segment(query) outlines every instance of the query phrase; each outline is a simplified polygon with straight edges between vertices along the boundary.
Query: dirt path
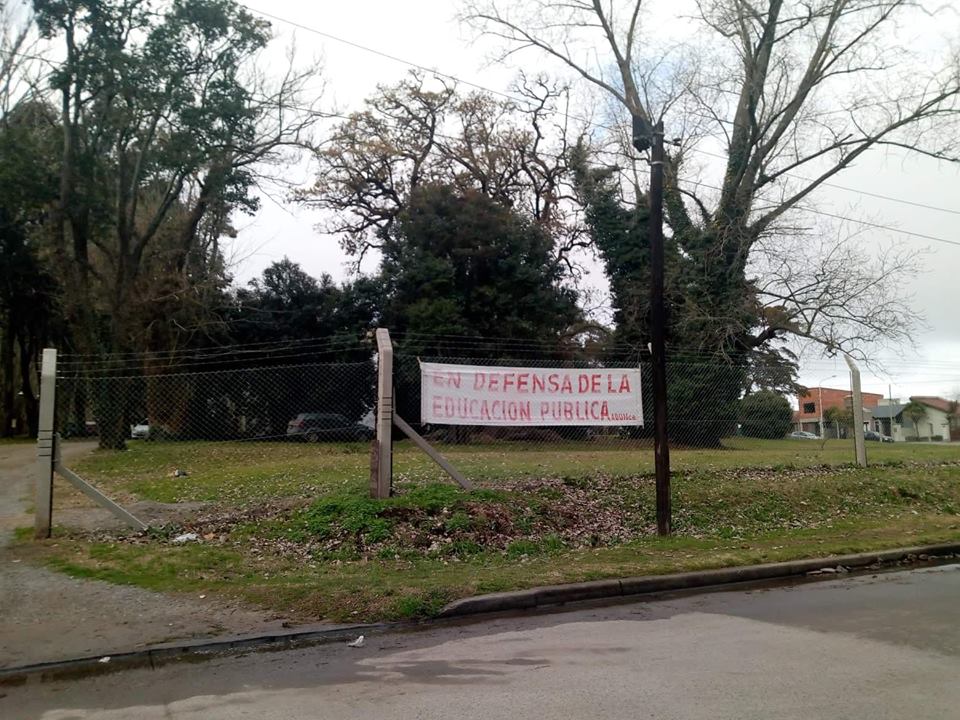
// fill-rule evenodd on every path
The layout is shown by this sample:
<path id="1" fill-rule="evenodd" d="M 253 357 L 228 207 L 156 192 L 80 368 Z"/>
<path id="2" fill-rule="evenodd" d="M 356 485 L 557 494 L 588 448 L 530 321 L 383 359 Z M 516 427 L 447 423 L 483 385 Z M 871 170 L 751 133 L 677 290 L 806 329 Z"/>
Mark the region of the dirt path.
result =
<path id="1" fill-rule="evenodd" d="M 104 655 L 184 638 L 260 632 L 281 627 L 282 618 L 212 600 L 195 597 L 163 595 L 135 588 L 97 581 L 74 579 L 28 563 L 10 544 L 15 528 L 33 525 L 31 513 L 35 448 L 32 444 L 0 444 L 0 667 L 94 655 Z M 64 445 L 63 454 L 65 460 L 83 455 L 95 446 L 87 442 Z"/>

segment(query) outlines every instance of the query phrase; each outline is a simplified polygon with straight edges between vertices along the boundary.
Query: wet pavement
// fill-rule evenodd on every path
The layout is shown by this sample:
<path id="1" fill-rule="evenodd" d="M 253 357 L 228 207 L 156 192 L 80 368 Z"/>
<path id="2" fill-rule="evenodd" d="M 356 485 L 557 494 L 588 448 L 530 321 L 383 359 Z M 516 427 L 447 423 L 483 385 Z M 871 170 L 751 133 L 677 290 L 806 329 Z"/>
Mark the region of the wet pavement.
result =
<path id="1" fill-rule="evenodd" d="M 645 718 L 722 720 L 802 718 L 891 720 L 960 717 L 960 565 L 854 577 L 775 588 L 718 592 L 619 605 L 496 619 L 368 638 L 363 648 L 348 648 L 343 643 L 300 650 L 226 658 L 198 665 L 171 665 L 155 670 L 135 670 L 81 680 L 0 689 L 0 718 L 256 718 L 262 720 L 301 718 L 458 718 Z"/>

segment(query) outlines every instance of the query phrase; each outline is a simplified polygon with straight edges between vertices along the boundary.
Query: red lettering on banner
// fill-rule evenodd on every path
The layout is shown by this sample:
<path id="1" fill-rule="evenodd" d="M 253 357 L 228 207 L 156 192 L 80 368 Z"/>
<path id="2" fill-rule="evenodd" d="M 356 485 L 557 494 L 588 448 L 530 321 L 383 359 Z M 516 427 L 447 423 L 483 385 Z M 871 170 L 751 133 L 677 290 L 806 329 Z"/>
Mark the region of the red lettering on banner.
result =
<path id="1" fill-rule="evenodd" d="M 440 387 L 448 387 L 461 388 L 461 376 L 459 372 L 449 372 L 445 374 L 437 373 L 432 376 L 433 384 Z"/>
<path id="2" fill-rule="evenodd" d="M 590 388 L 590 376 L 585 374 L 580 374 L 578 377 L 578 389 L 579 393 L 583 394 L 589 392 Z"/>
<path id="3" fill-rule="evenodd" d="M 504 425 L 563 425 L 635 423 L 639 418 L 634 411 L 630 411 L 630 397 L 634 392 L 634 369 L 624 370 L 505 368 L 469 368 L 462 370 L 454 366 L 440 366 L 424 370 L 423 381 L 425 414 L 438 423 Z M 539 398 L 525 396 L 540 394 Z"/>

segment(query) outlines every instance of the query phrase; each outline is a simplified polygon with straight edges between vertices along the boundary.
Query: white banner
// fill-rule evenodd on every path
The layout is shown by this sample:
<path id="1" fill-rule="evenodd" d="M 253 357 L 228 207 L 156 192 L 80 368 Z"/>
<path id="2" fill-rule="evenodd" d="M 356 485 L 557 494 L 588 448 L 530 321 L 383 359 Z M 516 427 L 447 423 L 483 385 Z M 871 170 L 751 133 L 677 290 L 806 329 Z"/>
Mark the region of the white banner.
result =
<path id="1" fill-rule="evenodd" d="M 421 362 L 421 418 L 423 423 L 456 425 L 525 426 L 600 426 L 643 425 L 640 369 L 555 369 L 460 365 Z"/>

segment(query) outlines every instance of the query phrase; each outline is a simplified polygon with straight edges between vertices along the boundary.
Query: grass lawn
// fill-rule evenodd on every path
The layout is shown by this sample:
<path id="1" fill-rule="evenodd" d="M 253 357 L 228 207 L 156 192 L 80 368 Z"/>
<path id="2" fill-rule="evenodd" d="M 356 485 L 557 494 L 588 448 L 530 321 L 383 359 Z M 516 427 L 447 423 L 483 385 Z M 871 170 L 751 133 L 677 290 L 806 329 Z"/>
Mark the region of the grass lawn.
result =
<path id="1" fill-rule="evenodd" d="M 21 551 L 68 573 L 167 591 L 223 594 L 302 619 L 370 620 L 431 615 L 451 599 L 471 594 L 590 579 L 754 563 L 960 539 L 960 446 L 917 444 L 869 445 L 870 468 L 850 467 L 850 442 L 766 441 L 734 439 L 722 450 L 672 450 L 675 536 L 664 540 L 655 536 L 651 449 L 645 447 L 575 443 L 547 446 L 508 444 L 444 448 L 453 463 L 479 484 L 474 494 L 461 492 L 412 447 L 398 442 L 395 462 L 398 496 L 375 502 L 365 496 L 369 460 L 366 445 L 198 443 L 131 443 L 127 453 L 94 452 L 75 466 L 79 473 L 120 497 L 168 502 L 206 500 L 212 505 L 184 527 L 158 529 L 145 537 L 59 536 L 50 542 L 21 547 Z M 169 539 L 184 528 L 198 533 L 203 542 L 175 546 Z M 186 469 L 188 477 L 171 477 L 174 468 Z"/>
<path id="2" fill-rule="evenodd" d="M 369 445 L 352 444 L 153 442 L 131 441 L 127 452 L 95 451 L 73 469 L 102 488 L 124 499 L 146 499 L 161 502 L 207 501 L 237 505 L 256 500 L 356 491 L 365 489 L 369 472 Z M 617 476 L 653 473 L 653 451 L 650 445 L 611 441 L 602 443 L 527 444 L 517 443 L 441 447 L 452 463 L 469 478 L 482 482 L 535 477 L 585 477 L 600 473 Z M 733 468 L 785 468 L 845 465 L 854 462 L 852 441 L 761 440 L 731 437 L 721 449 L 671 449 L 672 470 L 693 474 Z M 869 443 L 868 458 L 872 464 L 960 461 L 960 444 Z M 394 470 L 396 478 L 418 483 L 447 481 L 444 473 L 410 442 L 397 442 L 394 451 Z M 172 477 L 175 469 L 187 470 L 187 477 Z"/>

